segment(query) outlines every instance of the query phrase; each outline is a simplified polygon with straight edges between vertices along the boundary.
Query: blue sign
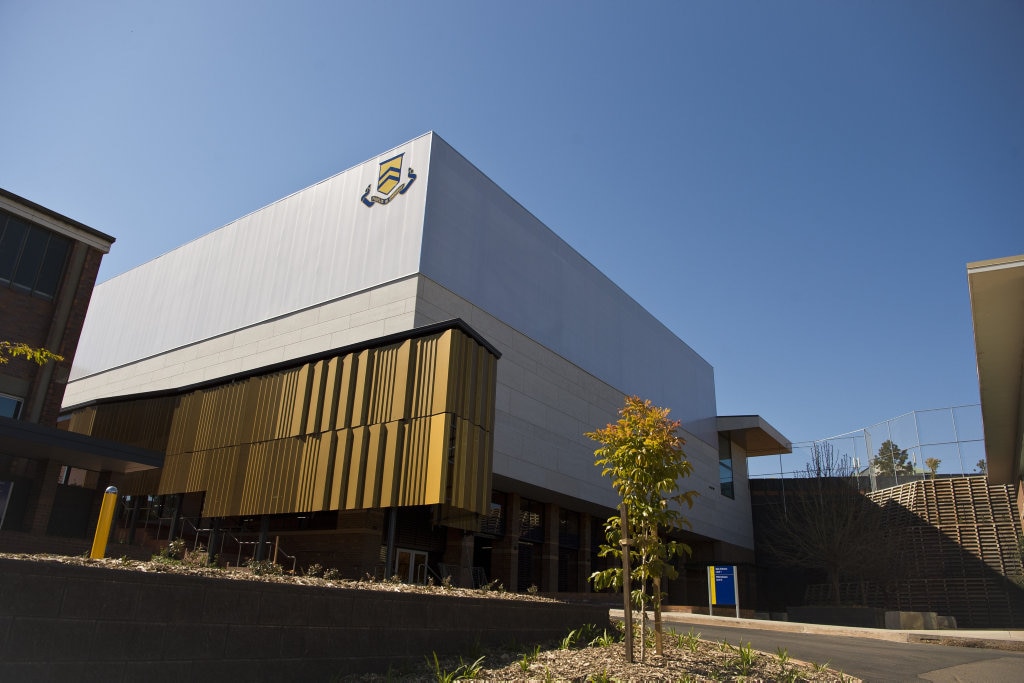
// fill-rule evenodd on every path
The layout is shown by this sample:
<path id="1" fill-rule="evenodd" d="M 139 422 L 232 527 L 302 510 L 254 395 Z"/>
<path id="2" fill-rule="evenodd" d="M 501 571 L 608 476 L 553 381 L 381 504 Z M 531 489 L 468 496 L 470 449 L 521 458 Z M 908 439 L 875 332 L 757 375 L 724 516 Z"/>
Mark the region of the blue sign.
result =
<path id="1" fill-rule="evenodd" d="M 709 566 L 709 582 L 711 602 L 714 605 L 737 605 L 736 594 L 736 585 L 735 566 Z"/>

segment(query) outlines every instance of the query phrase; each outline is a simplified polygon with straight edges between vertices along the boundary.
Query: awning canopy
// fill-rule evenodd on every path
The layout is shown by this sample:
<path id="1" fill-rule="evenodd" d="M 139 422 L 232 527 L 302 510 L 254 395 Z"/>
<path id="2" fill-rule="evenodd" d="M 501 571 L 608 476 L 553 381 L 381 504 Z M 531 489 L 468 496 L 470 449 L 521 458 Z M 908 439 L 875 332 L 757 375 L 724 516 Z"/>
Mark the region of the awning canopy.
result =
<path id="1" fill-rule="evenodd" d="M 63 464 L 90 470 L 123 473 L 159 467 L 163 464 L 163 454 L 157 452 L 40 425 L 7 418 L 0 418 L 0 454 L 8 456 L 59 461 Z"/>
<path id="2" fill-rule="evenodd" d="M 792 443 L 759 415 L 744 415 L 742 416 L 718 416 L 716 420 L 716 428 L 719 433 L 728 432 L 732 441 L 741 446 L 746 452 L 747 456 L 759 456 L 792 453 Z"/>
<path id="3" fill-rule="evenodd" d="M 1022 373 L 1024 369 L 1024 254 L 1000 259 L 970 263 L 967 268 L 973 319 L 988 476 L 991 484 L 1009 484 L 1018 482 L 1024 468 L 1022 449 Z"/>

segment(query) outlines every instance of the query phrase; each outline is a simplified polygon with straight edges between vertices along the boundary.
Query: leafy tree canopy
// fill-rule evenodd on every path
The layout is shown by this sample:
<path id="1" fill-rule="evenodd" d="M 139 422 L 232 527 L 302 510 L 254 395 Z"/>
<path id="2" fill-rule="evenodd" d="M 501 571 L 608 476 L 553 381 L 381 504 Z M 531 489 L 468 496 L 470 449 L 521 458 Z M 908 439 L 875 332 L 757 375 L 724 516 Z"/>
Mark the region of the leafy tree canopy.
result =
<path id="1" fill-rule="evenodd" d="M 53 353 L 43 348 L 34 348 L 25 343 L 4 341 L 0 341 L 0 365 L 6 364 L 13 358 L 24 358 L 39 365 L 42 365 L 50 361 L 62 361 L 64 357 Z"/>
<path id="2" fill-rule="evenodd" d="M 831 442 L 814 442 L 803 476 L 785 481 L 784 505 L 772 513 L 767 524 L 767 533 L 760 541 L 770 556 L 780 565 L 822 570 L 827 574 L 834 602 L 839 605 L 841 580 L 860 580 L 891 565 L 893 548 L 888 542 L 881 508 L 859 492 L 854 469 L 849 458 L 836 452 Z"/>
<path id="3" fill-rule="evenodd" d="M 910 475 L 914 473 L 913 463 L 909 462 L 909 455 L 907 450 L 898 448 L 900 447 L 889 439 L 882 443 L 874 461 L 874 465 L 876 474 L 886 476 Z"/>
<path id="4" fill-rule="evenodd" d="M 627 397 L 618 422 L 584 435 L 601 445 L 595 452 L 595 464 L 602 468 L 602 476 L 609 477 L 627 511 L 631 567 L 630 576 L 637 588 L 632 597 L 643 613 L 648 602 L 654 606 L 658 642 L 660 646 L 660 613 L 661 599 L 660 582 L 663 577 L 675 578 L 679 575 L 673 564 L 674 558 L 690 552 L 690 548 L 681 542 L 668 540 L 667 533 L 690 526 L 680 509 L 683 504 L 692 507 L 696 491 L 680 491 L 680 481 L 692 473 L 692 466 L 682 449 L 684 441 L 676 433 L 681 423 L 668 418 L 669 410 L 653 406 L 651 402 L 632 396 Z M 613 516 L 604 524 L 608 545 L 602 545 L 599 554 L 603 556 L 621 557 L 622 522 L 620 516 Z M 590 577 L 597 589 L 623 586 L 623 569 L 613 568 L 596 573 Z M 653 584 L 653 596 L 646 593 L 648 580 Z"/>

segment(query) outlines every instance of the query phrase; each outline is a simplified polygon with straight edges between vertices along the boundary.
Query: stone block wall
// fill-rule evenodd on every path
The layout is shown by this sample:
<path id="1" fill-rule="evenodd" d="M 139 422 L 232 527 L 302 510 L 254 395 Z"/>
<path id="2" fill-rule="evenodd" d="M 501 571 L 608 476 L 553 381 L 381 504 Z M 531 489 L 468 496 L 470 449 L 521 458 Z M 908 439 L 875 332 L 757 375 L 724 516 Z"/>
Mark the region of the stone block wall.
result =
<path id="1" fill-rule="evenodd" d="M 0 559 L 0 680 L 153 681 L 172 680 L 328 681 L 353 672 L 382 672 L 420 661 L 431 654 L 468 654 L 476 648 L 515 643 L 539 643 L 561 636 L 585 623 L 608 625 L 607 607 L 336 588 L 328 588 L 140 572 L 53 563 Z"/>

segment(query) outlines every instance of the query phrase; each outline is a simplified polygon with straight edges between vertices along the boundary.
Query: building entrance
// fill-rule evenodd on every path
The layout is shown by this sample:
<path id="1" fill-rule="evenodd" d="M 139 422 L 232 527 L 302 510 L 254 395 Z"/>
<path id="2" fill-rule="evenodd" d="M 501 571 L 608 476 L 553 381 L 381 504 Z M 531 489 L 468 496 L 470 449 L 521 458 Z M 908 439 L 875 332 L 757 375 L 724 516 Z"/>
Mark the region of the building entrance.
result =
<path id="1" fill-rule="evenodd" d="M 396 549 L 394 573 L 403 581 L 410 583 L 425 583 L 427 576 L 427 566 L 428 556 L 427 552 L 401 548 Z"/>

